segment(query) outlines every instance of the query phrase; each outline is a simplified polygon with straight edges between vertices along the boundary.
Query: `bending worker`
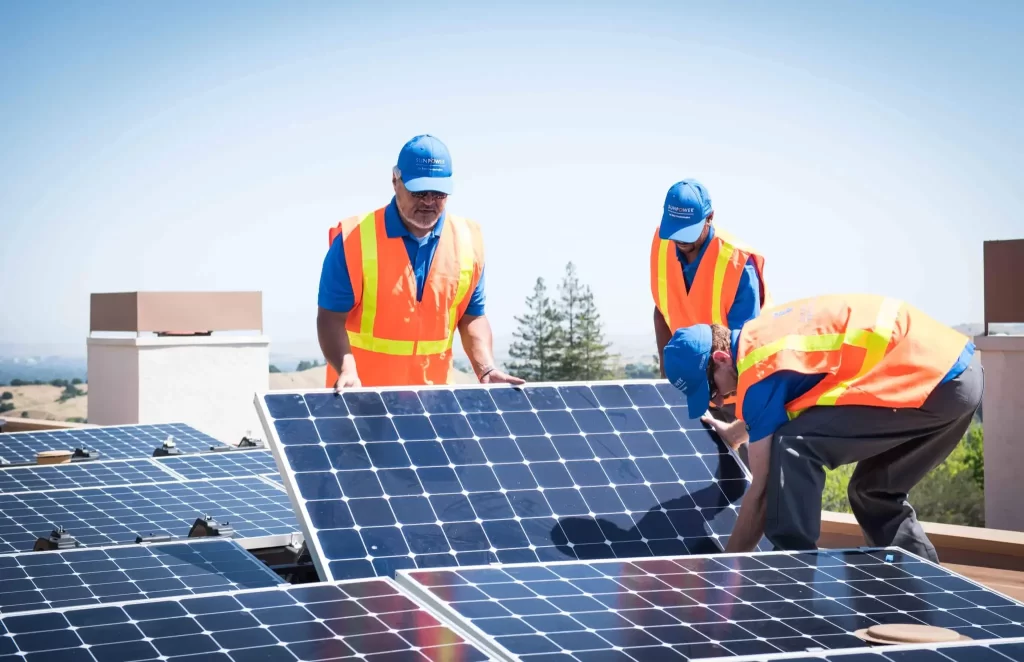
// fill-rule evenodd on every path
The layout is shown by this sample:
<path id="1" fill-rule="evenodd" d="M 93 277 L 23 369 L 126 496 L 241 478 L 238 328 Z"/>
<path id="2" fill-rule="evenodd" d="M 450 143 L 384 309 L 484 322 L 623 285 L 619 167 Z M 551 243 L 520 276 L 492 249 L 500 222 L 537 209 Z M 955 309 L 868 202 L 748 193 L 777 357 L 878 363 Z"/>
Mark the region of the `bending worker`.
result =
<path id="1" fill-rule="evenodd" d="M 661 223 L 653 237 L 650 261 L 651 274 L 650 285 L 655 304 L 654 326 L 662 377 L 665 377 L 664 348 L 674 332 L 682 328 L 698 324 L 718 324 L 737 329 L 748 321 L 757 317 L 761 309 L 766 306 L 767 290 L 763 280 L 764 258 L 751 249 L 741 246 L 733 237 L 713 225 L 714 212 L 709 194 L 702 184 L 693 179 L 685 179 L 673 185 L 666 195 Z M 725 402 L 725 413 L 732 415 L 732 399 Z"/>
<path id="2" fill-rule="evenodd" d="M 778 550 L 815 550 L 820 531 L 821 501 L 825 478 L 823 468 L 858 462 L 849 484 L 848 498 L 869 546 L 896 546 L 936 562 L 936 554 L 907 499 L 911 489 L 950 454 L 967 430 L 983 396 L 984 376 L 970 339 L 900 300 L 872 295 L 830 295 L 782 304 L 731 332 L 721 325 L 696 325 L 678 331 L 665 348 L 666 371 L 671 382 L 685 393 L 690 418 L 704 415 L 709 402 L 735 392 L 737 420 L 728 424 L 705 416 L 701 418 L 734 448 L 749 442 L 749 467 L 753 478 L 725 551 L 744 552 L 753 550 L 763 534 Z"/>
<path id="3" fill-rule="evenodd" d="M 478 379 L 484 383 L 524 383 L 494 367 L 492 330 L 484 313 L 484 243 L 477 223 L 446 213 L 447 196 L 452 192 L 452 162 L 446 146 L 434 136 L 418 135 L 403 146 L 391 175 L 395 195 L 387 206 L 366 214 L 345 219 L 332 228 L 319 284 L 317 329 L 320 346 L 328 365 L 326 387 L 343 388 L 368 386 L 447 384 L 452 363 L 452 347 L 456 328 Z"/>

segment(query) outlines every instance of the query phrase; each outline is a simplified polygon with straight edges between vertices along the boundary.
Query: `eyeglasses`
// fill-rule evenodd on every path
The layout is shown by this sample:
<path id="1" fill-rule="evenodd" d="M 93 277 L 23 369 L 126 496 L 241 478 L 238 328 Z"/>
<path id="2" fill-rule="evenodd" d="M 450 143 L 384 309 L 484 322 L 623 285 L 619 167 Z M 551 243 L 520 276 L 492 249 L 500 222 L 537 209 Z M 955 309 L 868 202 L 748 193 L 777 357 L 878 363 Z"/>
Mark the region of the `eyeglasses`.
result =
<path id="1" fill-rule="evenodd" d="M 445 200 L 449 195 L 446 193 L 434 191 L 421 191 L 419 192 L 410 192 L 411 196 L 417 199 L 424 199 L 428 197 L 426 196 L 431 196 L 438 200 Z"/>

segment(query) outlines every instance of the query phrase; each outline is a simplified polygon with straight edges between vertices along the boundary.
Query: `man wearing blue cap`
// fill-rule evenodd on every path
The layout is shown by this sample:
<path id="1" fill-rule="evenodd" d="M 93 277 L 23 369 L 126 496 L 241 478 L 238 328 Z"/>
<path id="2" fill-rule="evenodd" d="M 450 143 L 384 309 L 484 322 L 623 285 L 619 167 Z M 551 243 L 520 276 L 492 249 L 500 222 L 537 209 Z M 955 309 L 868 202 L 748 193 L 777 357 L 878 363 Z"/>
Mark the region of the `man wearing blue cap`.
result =
<path id="1" fill-rule="evenodd" d="M 682 328 L 698 324 L 718 324 L 737 329 L 771 303 L 763 280 L 764 260 L 760 254 L 742 245 L 727 233 L 713 225 L 715 212 L 707 189 L 695 179 L 685 179 L 671 186 L 665 198 L 662 221 L 653 238 L 650 262 L 651 272 L 650 285 L 655 304 L 654 321 L 657 346 L 664 367 L 663 353 L 665 345 L 674 332 Z"/>
<path id="2" fill-rule="evenodd" d="M 317 328 L 320 345 L 328 364 L 326 385 L 337 390 L 361 386 L 447 384 L 451 370 L 454 333 L 457 328 L 478 380 L 484 383 L 524 383 L 494 367 L 492 330 L 484 313 L 484 252 L 482 235 L 476 222 L 446 213 L 446 201 L 452 190 L 452 161 L 446 145 L 431 135 L 418 135 L 404 145 L 392 172 L 394 196 L 388 205 L 367 214 L 347 218 L 331 228 L 319 286 Z"/>
<path id="3" fill-rule="evenodd" d="M 700 418 L 734 449 L 749 443 L 749 467 L 752 478 L 725 552 L 753 551 L 763 533 L 778 550 L 815 549 L 820 532 L 821 501 L 825 479 L 824 469 L 857 462 L 848 490 L 850 504 L 869 546 L 897 546 L 937 562 L 937 556 L 907 499 L 911 489 L 946 458 L 962 438 L 980 404 L 985 377 L 970 339 L 901 300 L 873 295 L 825 295 L 779 305 L 737 329 L 701 324 L 678 330 L 665 348 L 665 370 L 670 381 L 686 395 L 689 418 Z M 735 392 L 737 420 L 727 423 L 705 415 L 709 404 Z"/>

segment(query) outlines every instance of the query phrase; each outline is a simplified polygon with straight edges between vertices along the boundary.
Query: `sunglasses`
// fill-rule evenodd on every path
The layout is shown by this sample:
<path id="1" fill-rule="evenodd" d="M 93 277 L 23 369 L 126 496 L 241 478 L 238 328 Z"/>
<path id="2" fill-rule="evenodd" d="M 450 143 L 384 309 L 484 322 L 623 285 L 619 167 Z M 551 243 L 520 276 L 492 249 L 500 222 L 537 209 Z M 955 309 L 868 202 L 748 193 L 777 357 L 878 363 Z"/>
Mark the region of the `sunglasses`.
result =
<path id="1" fill-rule="evenodd" d="M 424 199 L 428 197 L 426 196 L 431 196 L 439 200 L 445 200 L 449 195 L 446 193 L 434 191 L 421 191 L 419 192 L 410 192 L 411 196 L 417 199 Z"/>

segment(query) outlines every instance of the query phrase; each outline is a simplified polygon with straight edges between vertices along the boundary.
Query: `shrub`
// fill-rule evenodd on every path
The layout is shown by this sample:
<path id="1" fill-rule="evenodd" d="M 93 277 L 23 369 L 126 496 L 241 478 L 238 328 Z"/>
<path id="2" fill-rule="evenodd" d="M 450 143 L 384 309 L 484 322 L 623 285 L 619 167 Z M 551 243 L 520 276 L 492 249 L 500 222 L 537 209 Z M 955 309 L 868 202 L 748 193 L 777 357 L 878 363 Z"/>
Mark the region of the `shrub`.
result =
<path id="1" fill-rule="evenodd" d="M 4 391 L 0 396 L 0 400 L 12 400 L 13 398 L 13 393 L 9 391 Z"/>
<path id="2" fill-rule="evenodd" d="M 982 425 L 975 421 L 947 459 L 933 470 L 910 492 L 908 500 L 915 510 L 919 520 L 979 527 L 984 527 L 984 466 L 983 445 L 984 437 Z M 823 510 L 851 513 L 847 495 L 847 486 L 856 465 L 850 464 L 830 471 L 826 469 L 826 479 L 822 502 Z"/>
<path id="3" fill-rule="evenodd" d="M 0 402 L 0 413 L 4 413 L 8 411 L 12 411 L 15 407 L 13 403 L 8 401 Z"/>

